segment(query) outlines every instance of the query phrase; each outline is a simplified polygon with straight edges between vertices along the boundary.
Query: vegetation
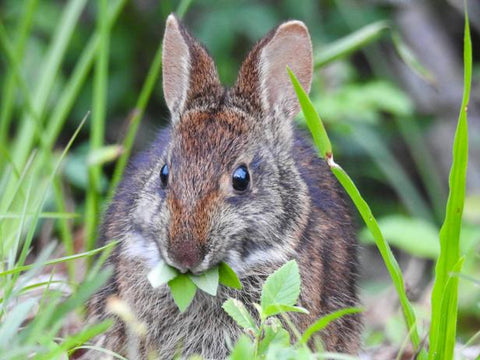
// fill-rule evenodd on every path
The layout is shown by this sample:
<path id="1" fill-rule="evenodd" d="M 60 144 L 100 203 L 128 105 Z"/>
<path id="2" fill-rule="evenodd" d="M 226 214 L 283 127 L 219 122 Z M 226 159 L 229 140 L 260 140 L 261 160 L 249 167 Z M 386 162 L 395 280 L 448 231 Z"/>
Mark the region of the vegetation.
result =
<path id="1" fill-rule="evenodd" d="M 313 1 L 234 2 L 146 1 L 143 6 L 124 0 L 100 1 L 6 0 L 0 4 L 0 286 L 0 352 L 2 359 L 22 359 L 34 354 L 37 359 L 69 357 L 110 326 L 109 321 L 94 326 L 83 324 L 84 301 L 109 278 L 109 271 L 100 267 L 116 243 L 96 249 L 96 230 L 103 208 L 118 184 L 137 139 L 137 144 L 148 143 L 148 135 L 166 115 L 159 78 L 161 66 L 161 30 L 167 15 L 175 10 L 207 45 L 219 64 L 219 72 L 225 83 L 233 83 L 241 52 L 282 19 L 298 17 L 308 23 L 318 53 L 315 60 L 316 78 L 309 98 L 302 90 L 291 73 L 303 111 L 298 124 L 309 128 L 321 155 L 350 196 L 365 224 L 359 235 L 366 247 L 361 256 L 375 260 L 375 251 L 368 244 L 376 244 L 390 277 L 363 278 L 361 285 L 366 317 L 365 348 L 367 355 L 377 346 L 394 346 L 394 356 L 417 355 L 419 359 L 453 359 L 454 347 L 478 346 L 480 324 L 479 259 L 479 198 L 465 188 L 468 145 L 467 110 L 472 79 L 479 72 L 472 56 L 469 22 L 464 21 L 464 91 L 453 148 L 453 158 L 448 189 L 436 158 L 424 140 L 428 131 L 436 126 L 435 115 L 420 113 L 419 105 L 400 88 L 399 81 L 385 75 L 387 46 L 415 76 L 434 87 L 440 81 L 426 66 L 422 65 L 402 37 L 394 18 L 395 9 L 374 5 L 359 9 L 350 1 L 317 2 Z M 270 276 L 264 287 L 257 314 L 249 314 L 244 305 L 232 299 L 223 304 L 225 309 L 247 333 L 233 348 L 231 358 L 299 358 L 351 358 L 343 355 L 312 353 L 305 345 L 311 336 L 336 318 L 360 309 L 345 309 L 318 320 L 303 335 L 289 326 L 289 311 L 306 312 L 296 304 L 301 283 L 295 262 L 290 262 Z M 168 280 L 187 279 L 194 295 L 197 287 L 212 294 L 219 282 L 236 287 L 235 275 L 222 266 L 214 284 L 180 275 Z M 372 305 L 391 294 L 392 284 L 401 307 L 392 307 L 380 324 L 370 315 Z M 423 285 L 414 284 L 419 295 L 413 296 L 409 284 L 412 265 Z M 189 306 L 183 297 L 177 296 L 179 307 Z M 333 160 L 333 153 L 355 181 Z M 478 136 L 471 136 L 471 144 L 478 146 Z"/>

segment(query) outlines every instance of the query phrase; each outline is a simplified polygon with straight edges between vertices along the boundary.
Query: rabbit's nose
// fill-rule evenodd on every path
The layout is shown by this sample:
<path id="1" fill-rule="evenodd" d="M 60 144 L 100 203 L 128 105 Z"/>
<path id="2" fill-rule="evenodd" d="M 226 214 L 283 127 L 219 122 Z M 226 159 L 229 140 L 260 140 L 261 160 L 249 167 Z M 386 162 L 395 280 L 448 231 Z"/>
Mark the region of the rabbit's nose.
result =
<path id="1" fill-rule="evenodd" d="M 171 245 L 170 250 L 170 256 L 174 262 L 174 266 L 177 267 L 180 271 L 189 270 L 193 269 L 199 265 L 203 259 L 202 249 L 195 243 L 191 241 L 178 241 L 180 242 Z"/>

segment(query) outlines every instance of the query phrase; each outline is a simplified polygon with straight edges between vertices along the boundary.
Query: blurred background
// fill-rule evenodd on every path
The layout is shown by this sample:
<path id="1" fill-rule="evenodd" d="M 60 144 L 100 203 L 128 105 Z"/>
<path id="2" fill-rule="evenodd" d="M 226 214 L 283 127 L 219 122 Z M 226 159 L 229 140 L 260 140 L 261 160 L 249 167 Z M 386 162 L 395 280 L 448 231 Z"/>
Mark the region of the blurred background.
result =
<path id="1" fill-rule="evenodd" d="M 433 271 L 432 265 L 439 252 L 438 231 L 443 220 L 448 190 L 448 173 L 451 163 L 451 148 L 463 90 L 463 0 L 363 0 L 276 0 L 262 1 L 192 0 L 184 10 L 183 21 L 196 37 L 204 43 L 216 61 L 221 79 L 227 85 L 233 84 L 240 64 L 253 44 L 276 25 L 290 18 L 306 22 L 312 37 L 316 62 L 311 97 L 326 126 L 334 147 L 335 158 L 354 180 L 372 209 L 404 272 L 409 295 L 415 302 L 420 324 L 426 324 Z M 124 138 L 143 84 L 162 38 L 165 18 L 179 6 L 175 0 L 137 0 L 127 1 L 112 29 L 109 54 L 105 144 L 120 144 Z M 466 258 L 460 281 L 459 304 L 459 340 L 465 342 L 480 329 L 480 138 L 480 1 L 469 0 L 469 8 L 474 56 L 472 95 L 469 106 L 469 122 L 470 150 L 465 209 L 461 246 Z M 373 349 L 383 343 L 382 351 L 401 346 L 406 333 L 398 306 L 396 294 L 376 248 L 359 219 L 358 225 L 361 244 L 361 291 L 366 310 L 365 345 Z M 35 87 L 41 76 L 39 69 L 56 30 L 66 1 L 38 0 L 32 15 L 31 34 L 24 40 L 20 68 L 28 87 Z M 83 213 L 88 185 L 89 120 L 72 146 L 60 173 L 66 207 L 72 212 Z M 96 26 L 96 1 L 88 1 L 79 19 L 45 105 L 46 113 L 56 106 Z M 154 138 L 155 132 L 168 124 L 169 113 L 164 103 L 160 77 L 155 85 L 139 128 L 132 153 L 145 149 Z M 5 51 L 0 56 L 1 114 L 11 120 L 0 131 L 2 145 L 11 147 L 20 130 L 16 122 L 24 110 L 25 100 L 20 91 L 12 93 L 14 100 L 5 108 L 9 73 Z M 78 91 L 55 143 L 55 149 L 63 149 L 82 119 L 92 108 L 93 76 L 90 71 Z M 26 1 L 0 0 L 0 22 L 13 43 Z M 54 221 L 43 220 L 35 236 L 33 254 L 62 233 Z M 81 218 L 67 221 L 74 236 L 74 251 L 84 251 L 84 225 Z M 99 192 L 105 196 L 114 167 L 114 161 L 104 163 Z M 356 36 L 365 38 L 353 49 L 342 53 L 342 47 Z M 46 206 L 55 211 L 53 195 L 46 201 Z M 79 268 L 75 276 L 81 280 L 83 271 Z M 300 114 L 297 125 L 306 126 Z"/>

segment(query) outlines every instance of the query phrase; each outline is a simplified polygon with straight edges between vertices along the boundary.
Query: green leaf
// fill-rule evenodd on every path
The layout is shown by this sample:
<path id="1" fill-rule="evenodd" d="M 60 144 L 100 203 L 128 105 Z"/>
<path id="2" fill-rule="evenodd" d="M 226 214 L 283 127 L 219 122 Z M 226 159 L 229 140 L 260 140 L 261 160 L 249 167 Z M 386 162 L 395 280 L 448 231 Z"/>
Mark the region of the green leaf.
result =
<path id="1" fill-rule="evenodd" d="M 195 285 L 187 275 L 183 274 L 179 274 L 178 276 L 168 282 L 168 286 L 170 287 L 171 293 L 176 304 L 181 312 L 184 312 L 191 303 L 195 295 L 197 287 Z"/>
<path id="2" fill-rule="evenodd" d="M 324 47 L 319 55 L 315 60 L 315 68 L 324 66 L 329 63 L 338 59 L 345 57 L 376 40 L 384 33 L 390 29 L 389 23 L 385 21 L 380 21 L 367 25 L 356 31 Z"/>
<path id="3" fill-rule="evenodd" d="M 300 278 L 298 266 L 295 260 L 290 260 L 268 277 L 263 286 L 261 297 L 261 307 L 264 312 L 271 305 L 276 305 L 280 304 L 285 305 L 293 305 L 297 302 L 300 292 Z"/>
<path id="4" fill-rule="evenodd" d="M 53 265 L 86 257 L 90 257 L 99 253 L 105 250 L 106 251 L 117 244 L 117 241 L 112 241 L 107 244 L 101 247 L 87 252 L 75 254 L 76 255 L 67 256 L 59 258 L 46 261 L 41 264 L 32 264 L 20 266 L 17 266 L 9 270 L 2 272 L 0 272 L 0 276 L 6 276 L 4 275 L 14 274 L 25 271 L 29 270 L 37 266 L 44 266 Z"/>
<path id="5" fill-rule="evenodd" d="M 264 355 L 268 350 L 271 345 L 276 344 L 287 347 L 290 345 L 290 337 L 289 333 L 285 329 L 280 327 L 277 330 L 270 326 L 266 326 L 264 330 L 264 334 L 263 339 L 259 342 L 258 351 L 258 355 Z"/>
<path id="6" fill-rule="evenodd" d="M 103 146 L 99 148 L 91 150 L 87 157 L 87 165 L 92 166 L 101 165 L 115 160 L 122 154 L 123 150 L 122 146 L 118 145 L 109 145 L 107 146 Z"/>
<path id="7" fill-rule="evenodd" d="M 251 329 L 257 332 L 258 328 L 254 320 L 251 315 L 248 311 L 243 303 L 236 299 L 230 298 L 226 301 L 225 301 L 222 307 L 227 313 L 231 317 L 236 321 L 238 325 L 245 329 Z"/>
<path id="8" fill-rule="evenodd" d="M 242 334 L 236 344 L 231 353 L 229 357 L 230 360 L 237 360 L 254 359 L 254 347 L 252 343 L 248 337 L 244 334 Z"/>
<path id="9" fill-rule="evenodd" d="M 223 262 L 221 262 L 218 267 L 219 273 L 219 282 L 224 285 L 233 288 L 238 289 L 242 289 L 242 285 L 237 275 L 234 271 L 227 263 Z"/>
<path id="10" fill-rule="evenodd" d="M 216 296 L 218 287 L 219 278 L 219 274 L 218 267 L 213 268 L 208 270 L 199 275 L 189 275 L 190 278 L 196 286 L 205 292 L 213 296 Z"/>
<path id="11" fill-rule="evenodd" d="M 179 272 L 175 269 L 167 264 L 162 260 L 148 273 L 147 277 L 149 281 L 153 288 L 157 288 L 162 285 L 167 283 L 171 280 L 178 276 Z"/>
<path id="12" fill-rule="evenodd" d="M 37 356 L 36 359 L 43 360 L 55 359 L 68 358 L 68 355 L 66 358 L 66 353 L 72 349 L 76 348 L 77 346 L 85 343 L 94 337 L 100 334 L 105 333 L 112 324 L 112 320 L 108 319 L 98 324 L 88 327 L 73 335 L 68 336 L 66 339 L 62 339 L 62 342 L 56 347 L 46 354 Z"/>
<path id="13" fill-rule="evenodd" d="M 324 126 L 320 118 L 307 94 L 292 71 L 287 66 L 287 70 L 289 74 L 297 96 L 306 120 L 306 122 L 311 133 L 315 144 L 320 153 L 321 157 L 327 157 L 332 155 L 332 147 Z"/>
<path id="14" fill-rule="evenodd" d="M 432 85 L 436 85 L 436 80 L 431 72 L 427 68 L 423 66 L 417 58 L 414 53 L 402 39 L 398 31 L 392 31 L 392 38 L 394 46 L 398 54 L 405 64 L 418 75 Z"/>
<path id="15" fill-rule="evenodd" d="M 384 236 L 388 243 L 413 255 L 433 259 L 437 259 L 439 252 L 439 247 L 437 231 L 436 227 L 428 221 L 418 218 L 412 218 L 401 215 L 390 215 L 377 220 L 379 226 Z M 359 234 L 360 240 L 365 243 L 374 243 L 373 237 L 366 227 Z"/>
<path id="16" fill-rule="evenodd" d="M 322 330 L 328 326 L 331 322 L 344 316 L 349 314 L 353 314 L 361 312 L 362 310 L 358 308 L 346 308 L 331 313 L 324 316 L 319 319 L 307 328 L 307 329 L 302 336 L 300 340 L 300 344 L 306 344 L 314 333 Z"/>
<path id="17" fill-rule="evenodd" d="M 468 159 L 468 135 L 467 108 L 470 96 L 472 73 L 472 48 L 467 9 L 465 5 L 464 54 L 464 91 L 453 146 L 452 164 L 449 179 L 449 194 L 447 202 L 445 219 L 440 231 L 440 254 L 435 269 L 435 279 L 431 299 L 432 309 L 431 318 L 429 359 L 453 359 L 457 322 L 458 278 L 450 279 L 451 273 L 455 271 L 461 261 L 460 256 L 460 234 L 465 196 L 467 163 Z"/>
<path id="18" fill-rule="evenodd" d="M 2 318 L 2 325 L 0 328 L 0 346 L 2 347 L 6 345 L 15 338 L 18 330 L 27 318 L 31 310 L 37 302 L 33 299 L 27 299 L 27 300 L 14 307 L 12 310 L 10 310 L 6 317 Z"/>
<path id="19" fill-rule="evenodd" d="M 390 247 L 386 241 L 368 204 L 363 198 L 353 181 L 345 171 L 334 162 L 331 166 L 331 170 L 352 200 L 369 230 L 372 234 L 375 240 L 376 245 L 391 277 L 400 301 L 407 326 L 410 331 L 410 338 L 415 348 L 420 347 L 420 337 L 418 333 L 416 322 L 416 315 L 410 302 L 407 295 L 402 273 L 398 263 L 392 252 Z M 424 352 L 419 353 L 419 359 L 424 359 Z"/>
<path id="20" fill-rule="evenodd" d="M 315 360 L 315 357 L 311 356 L 307 357 L 303 356 L 306 354 L 299 355 L 300 350 L 292 346 L 286 346 L 280 343 L 272 343 L 268 348 L 265 356 L 265 360 Z"/>
<path id="21" fill-rule="evenodd" d="M 309 312 L 308 310 L 302 307 L 296 306 L 277 304 L 273 304 L 268 306 L 267 307 L 267 308 L 263 310 L 263 317 L 265 318 L 276 315 L 280 313 L 293 312 L 298 312 L 306 314 L 310 313 Z"/>
<path id="22" fill-rule="evenodd" d="M 370 127 L 357 124 L 354 129 L 352 135 L 355 141 L 363 147 L 382 171 L 389 184 L 395 191 L 400 199 L 405 205 L 411 215 L 418 217 L 434 222 L 430 207 L 421 194 L 408 174 L 386 144 L 385 140 Z"/>

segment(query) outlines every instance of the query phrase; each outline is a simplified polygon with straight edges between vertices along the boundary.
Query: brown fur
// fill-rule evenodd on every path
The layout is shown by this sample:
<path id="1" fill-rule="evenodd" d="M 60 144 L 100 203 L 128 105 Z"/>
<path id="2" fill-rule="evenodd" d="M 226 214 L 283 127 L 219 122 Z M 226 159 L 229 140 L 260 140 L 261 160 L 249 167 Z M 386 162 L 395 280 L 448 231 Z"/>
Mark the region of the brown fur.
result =
<path id="1" fill-rule="evenodd" d="M 98 342 L 104 346 L 125 355 L 146 358 L 150 352 L 161 358 L 172 358 L 178 350 L 186 357 L 197 352 L 207 358 L 221 359 L 228 355 L 227 339 L 235 340 L 243 332 L 220 307 L 228 297 L 239 298 L 250 308 L 259 301 L 262 284 L 267 276 L 289 259 L 297 259 L 302 279 L 302 288 L 299 303 L 310 311 L 310 315 L 294 315 L 295 323 L 302 331 L 319 317 L 339 309 L 357 305 L 356 284 L 356 244 L 350 212 L 343 193 L 324 161 L 318 158 L 314 149 L 293 126 L 292 120 L 299 107 L 285 69 L 287 65 L 297 73 L 304 87 L 309 89 L 312 71 L 311 47 L 308 32 L 302 22 L 290 22 L 280 25 L 256 45 L 243 64 L 236 85 L 231 89 L 221 88 L 213 61 L 175 18 L 169 17 L 164 43 L 164 93 L 172 115 L 173 128 L 162 132 L 150 148 L 133 161 L 106 214 L 101 233 L 101 241 L 122 240 L 107 262 L 115 269 L 111 281 L 89 301 L 89 313 L 93 322 L 110 316 L 106 305 L 108 297 L 115 296 L 127 303 L 137 319 L 146 325 L 146 336 L 136 336 L 120 319 Z M 166 286 L 153 290 L 147 279 L 148 271 L 161 259 L 183 271 L 199 273 L 226 260 L 241 278 L 244 288 L 239 291 L 221 286 L 215 298 L 198 291 L 193 302 L 183 314 L 179 312 Z M 359 348 L 360 319 L 356 314 L 335 321 L 321 334 L 327 350 L 356 354 Z M 236 192 L 231 185 L 232 172 L 241 164 L 247 166 L 251 178 L 250 187 L 243 193 Z M 166 189 L 160 187 L 159 174 L 164 163 L 171 169 Z M 187 67 L 177 63 L 176 58 L 188 59 Z M 298 60 L 294 54 L 303 54 Z"/>

